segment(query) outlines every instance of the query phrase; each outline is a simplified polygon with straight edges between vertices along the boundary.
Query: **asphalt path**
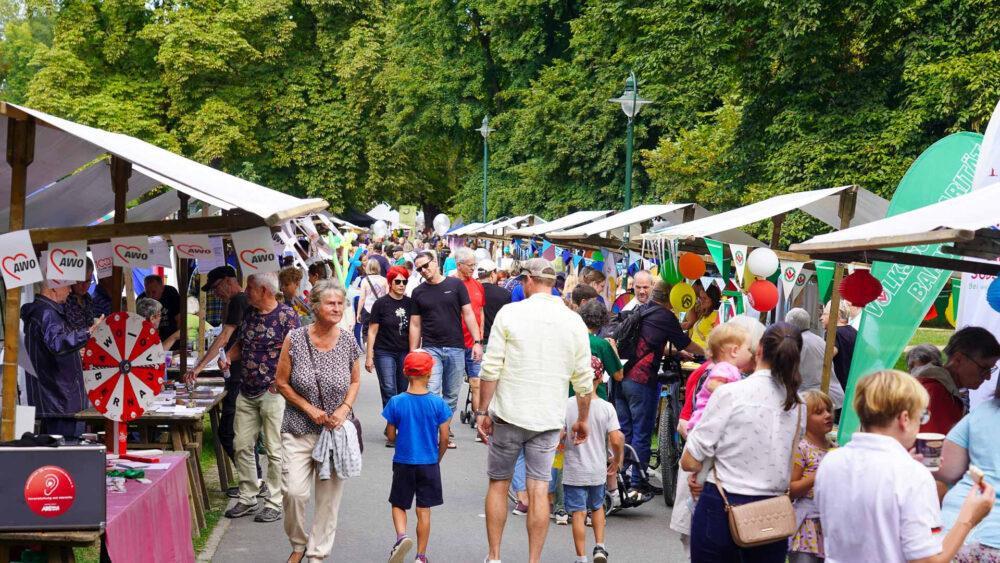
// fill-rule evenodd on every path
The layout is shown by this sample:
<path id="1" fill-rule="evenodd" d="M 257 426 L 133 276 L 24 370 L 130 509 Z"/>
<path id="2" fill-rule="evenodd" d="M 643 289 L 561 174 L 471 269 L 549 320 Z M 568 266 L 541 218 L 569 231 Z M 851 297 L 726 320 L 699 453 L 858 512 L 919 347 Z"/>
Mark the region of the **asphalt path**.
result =
<path id="1" fill-rule="evenodd" d="M 392 449 L 384 447 L 383 427 L 377 381 L 373 374 L 364 373 L 356 411 L 362 422 L 365 446 L 362 475 L 347 482 L 339 512 L 338 530 L 329 562 L 384 562 L 395 537 L 387 501 L 391 480 Z M 447 452 L 441 464 L 445 504 L 432 510 L 432 527 L 428 556 L 431 561 L 451 563 L 481 563 L 487 552 L 484 512 L 484 499 L 487 487 L 486 468 L 486 447 L 474 441 L 474 431 L 467 425 L 462 425 L 456 416 L 452 423 L 458 448 Z M 660 496 L 645 504 L 609 516 L 606 542 L 612 562 L 685 562 L 678 535 L 668 528 L 670 512 Z M 223 563 L 284 562 L 291 550 L 281 523 L 254 523 L 251 516 L 231 521 L 211 560 Z M 527 536 L 524 517 L 509 514 L 503 541 L 502 560 L 509 563 L 527 561 Z M 552 522 L 550 526 L 543 553 L 543 562 L 571 562 L 575 560 L 570 526 L 560 526 Z M 410 512 L 409 533 L 415 540 L 415 515 Z M 593 548 L 593 535 L 588 527 L 587 557 Z"/>

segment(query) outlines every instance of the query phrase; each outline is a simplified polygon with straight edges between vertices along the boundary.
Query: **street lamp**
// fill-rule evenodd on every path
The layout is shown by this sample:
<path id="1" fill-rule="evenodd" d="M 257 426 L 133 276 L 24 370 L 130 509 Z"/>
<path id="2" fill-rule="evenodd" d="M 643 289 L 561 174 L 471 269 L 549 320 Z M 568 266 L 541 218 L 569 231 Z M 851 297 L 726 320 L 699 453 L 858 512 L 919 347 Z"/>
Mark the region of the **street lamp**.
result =
<path id="1" fill-rule="evenodd" d="M 628 119 L 627 128 L 625 186 L 625 199 L 624 210 L 631 209 L 632 152 L 633 148 L 633 120 L 640 112 L 643 106 L 653 103 L 653 101 L 645 99 L 639 96 L 637 82 L 634 72 L 630 72 L 625 84 L 625 88 L 621 97 L 608 100 L 609 102 L 618 103 Z"/>
<path id="2" fill-rule="evenodd" d="M 489 156 L 488 147 L 488 137 L 495 130 L 489 126 L 488 114 L 484 117 L 480 128 L 476 129 L 482 136 L 484 140 L 483 145 L 483 189 L 482 212 L 482 222 L 487 223 L 487 196 L 488 174 L 488 160 Z"/>

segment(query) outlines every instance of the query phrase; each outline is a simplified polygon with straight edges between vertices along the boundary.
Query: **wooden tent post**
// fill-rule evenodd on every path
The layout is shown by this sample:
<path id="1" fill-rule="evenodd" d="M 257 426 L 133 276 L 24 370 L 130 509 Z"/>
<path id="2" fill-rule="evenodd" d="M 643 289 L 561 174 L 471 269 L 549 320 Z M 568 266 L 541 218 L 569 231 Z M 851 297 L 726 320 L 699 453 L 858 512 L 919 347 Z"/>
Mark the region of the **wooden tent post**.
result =
<path id="1" fill-rule="evenodd" d="M 33 161 L 35 133 L 35 121 L 30 118 L 19 119 L 9 116 L 7 130 L 7 146 L 6 159 L 11 168 L 11 189 L 8 233 L 24 229 L 27 167 Z M 18 340 L 20 336 L 19 323 L 19 316 L 21 289 L 17 288 L 7 288 L 4 315 L 4 350 L 2 406 L 0 410 L 0 439 L 5 441 L 14 439 L 16 403 L 17 395 Z"/>
<path id="2" fill-rule="evenodd" d="M 839 322 L 839 309 L 841 297 L 839 288 L 843 275 L 843 264 L 838 262 L 835 267 L 831 296 L 830 309 L 826 330 L 826 343 L 821 383 L 821 390 L 825 393 L 829 392 L 830 381 L 837 329 Z M 855 213 L 857 186 L 852 186 L 841 193 L 839 211 L 841 230 L 847 229 Z"/>
<path id="3" fill-rule="evenodd" d="M 131 175 L 132 169 L 131 163 L 116 156 L 111 156 L 110 164 L 111 180 L 114 193 L 114 216 L 113 223 L 123 225 L 126 221 L 126 208 L 127 202 L 128 180 Z M 112 270 L 112 295 L 111 312 L 121 312 L 121 298 L 123 287 L 126 283 L 122 267 L 114 266 Z"/>
<path id="4" fill-rule="evenodd" d="M 185 373 L 187 369 L 188 345 L 188 321 L 187 317 L 188 311 L 187 300 L 190 281 L 190 260 L 177 255 L 178 288 L 180 296 L 179 325 L 180 330 L 179 341 L 179 359 L 180 373 Z M 189 204 L 190 196 L 178 191 L 179 203 L 178 220 L 184 220 L 188 219 Z"/>
<path id="5" fill-rule="evenodd" d="M 198 290 L 197 292 L 199 304 L 198 313 L 198 328 L 197 337 L 198 339 L 196 347 L 197 353 L 196 358 L 202 358 L 206 351 L 206 343 L 205 326 L 207 299 L 206 292 L 201 290 L 207 280 L 207 275 L 199 264 L 197 282 Z M 202 204 L 202 217 L 208 217 L 208 204 Z"/>

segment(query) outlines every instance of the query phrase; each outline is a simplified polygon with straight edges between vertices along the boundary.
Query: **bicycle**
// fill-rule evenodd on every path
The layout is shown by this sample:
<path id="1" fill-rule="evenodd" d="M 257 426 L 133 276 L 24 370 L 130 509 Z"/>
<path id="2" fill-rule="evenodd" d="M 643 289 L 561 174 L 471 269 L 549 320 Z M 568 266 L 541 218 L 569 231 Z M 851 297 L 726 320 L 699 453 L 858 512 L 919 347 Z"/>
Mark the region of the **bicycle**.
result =
<path id="1" fill-rule="evenodd" d="M 664 367 L 657 375 L 660 386 L 660 398 L 656 424 L 658 431 L 658 447 L 656 453 L 656 467 L 650 462 L 650 469 L 659 469 L 662 483 L 664 503 L 672 508 L 676 489 L 680 457 L 683 451 L 684 441 L 677 429 L 680 411 L 683 407 L 685 396 L 685 382 L 686 376 L 675 358 L 665 358 Z"/>

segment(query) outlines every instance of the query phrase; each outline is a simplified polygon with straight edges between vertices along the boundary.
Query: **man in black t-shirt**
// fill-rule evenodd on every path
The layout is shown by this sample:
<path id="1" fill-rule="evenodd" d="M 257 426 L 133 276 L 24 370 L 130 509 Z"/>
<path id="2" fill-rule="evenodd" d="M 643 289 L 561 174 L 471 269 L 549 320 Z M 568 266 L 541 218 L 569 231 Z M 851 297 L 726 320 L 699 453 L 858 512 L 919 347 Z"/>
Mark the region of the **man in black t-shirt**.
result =
<path id="1" fill-rule="evenodd" d="M 453 412 L 456 408 L 465 370 L 465 342 L 462 327 L 463 318 L 473 338 L 473 361 L 480 361 L 483 353 L 482 338 L 466 287 L 459 279 L 443 277 L 432 251 L 423 251 L 417 255 L 414 261 L 415 270 L 424 277 L 425 282 L 415 288 L 412 293 L 413 308 L 410 323 L 409 349 L 423 348 L 435 358 L 434 367 L 429 384 L 430 391 L 443 397 Z M 454 448 L 454 443 L 450 441 L 447 447 Z"/>
<path id="2" fill-rule="evenodd" d="M 157 300 L 162 305 L 163 310 L 158 330 L 161 340 L 164 340 L 178 331 L 180 310 L 180 295 L 177 289 L 172 286 L 165 285 L 163 278 L 159 275 L 153 274 L 145 277 L 144 282 L 145 291 L 140 294 L 137 299 L 146 297 Z"/>
<path id="3" fill-rule="evenodd" d="M 250 304 L 246 295 L 238 282 L 235 269 L 228 265 L 215 268 L 208 273 L 207 280 L 201 289 L 207 292 L 211 292 L 218 298 L 227 302 L 221 332 L 195 367 L 185 373 L 184 379 L 187 384 L 194 384 L 197 377 L 211 361 L 219 358 L 220 351 L 227 351 L 235 345 L 239 338 L 238 329 L 250 308 Z M 233 441 L 235 437 L 234 425 L 236 401 L 243 379 L 243 362 L 235 361 L 229 365 L 229 375 L 226 379 L 225 386 L 227 394 L 223 400 L 220 420 L 219 439 L 227 455 L 235 462 Z"/>
<path id="4" fill-rule="evenodd" d="M 496 285 L 497 273 L 497 265 L 492 259 L 484 259 L 477 264 L 477 276 L 484 289 L 485 298 L 483 332 L 484 345 L 488 345 L 489 337 L 493 322 L 497 314 L 502 307 L 512 302 L 511 292 L 502 287 Z"/>

